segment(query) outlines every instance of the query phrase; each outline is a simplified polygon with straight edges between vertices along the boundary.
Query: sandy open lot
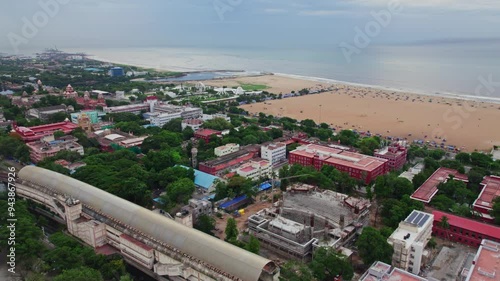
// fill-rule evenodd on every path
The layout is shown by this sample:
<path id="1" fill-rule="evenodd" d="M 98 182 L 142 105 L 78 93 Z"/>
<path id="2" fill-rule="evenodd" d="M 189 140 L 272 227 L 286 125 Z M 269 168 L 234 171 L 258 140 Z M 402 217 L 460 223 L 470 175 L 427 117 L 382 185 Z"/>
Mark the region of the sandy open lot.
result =
<path id="1" fill-rule="evenodd" d="M 270 86 L 269 91 L 275 93 L 287 93 L 305 88 L 316 89 L 320 88 L 332 90 L 325 93 L 270 101 L 263 103 L 245 105 L 241 107 L 251 113 L 263 112 L 277 116 L 286 116 L 300 120 L 307 119 L 312 119 L 318 122 L 325 122 L 339 129 L 356 129 L 386 136 L 405 137 L 410 140 L 419 139 L 434 140 L 440 144 L 444 138 L 448 144 L 457 146 L 467 151 L 473 151 L 474 149 L 490 151 L 493 145 L 500 145 L 500 104 L 421 95 L 348 85 L 309 81 L 273 75 L 252 77 L 213 81 L 207 81 L 206 84 L 217 86 L 236 86 L 240 83 L 262 84 Z"/>

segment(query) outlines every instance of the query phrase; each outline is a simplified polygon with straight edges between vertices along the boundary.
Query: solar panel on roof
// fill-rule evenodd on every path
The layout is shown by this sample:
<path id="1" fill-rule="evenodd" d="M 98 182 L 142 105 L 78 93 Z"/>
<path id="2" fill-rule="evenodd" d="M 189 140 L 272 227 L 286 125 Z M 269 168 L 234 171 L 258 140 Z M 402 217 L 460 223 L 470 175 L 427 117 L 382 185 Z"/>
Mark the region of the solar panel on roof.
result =
<path id="1" fill-rule="evenodd" d="M 418 223 L 423 216 L 423 215 L 422 213 L 418 213 L 417 217 L 414 219 L 415 220 L 411 222 L 417 224 L 418 224 Z"/>
<path id="2" fill-rule="evenodd" d="M 424 227 L 423 226 L 428 220 L 430 216 L 431 215 L 425 214 L 422 218 L 418 223 L 419 228 L 420 227 Z"/>
<path id="3" fill-rule="evenodd" d="M 412 212 L 408 218 L 406 219 L 406 223 L 407 222 L 411 223 L 413 219 L 417 216 L 417 212 Z"/>

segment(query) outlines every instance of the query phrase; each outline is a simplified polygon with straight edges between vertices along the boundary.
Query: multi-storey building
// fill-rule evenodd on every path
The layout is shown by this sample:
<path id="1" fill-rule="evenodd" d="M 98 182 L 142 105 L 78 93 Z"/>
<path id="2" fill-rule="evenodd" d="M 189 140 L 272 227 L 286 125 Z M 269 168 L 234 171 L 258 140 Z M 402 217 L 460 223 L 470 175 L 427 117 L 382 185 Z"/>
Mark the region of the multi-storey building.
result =
<path id="1" fill-rule="evenodd" d="M 500 176 L 486 176 L 481 183 L 482 189 L 480 194 L 473 204 L 473 208 L 481 214 L 482 219 L 488 222 L 493 222 L 494 218 L 490 214 L 491 210 L 492 212 L 494 202 L 493 201 L 495 198 L 500 197 Z"/>
<path id="2" fill-rule="evenodd" d="M 485 239 L 483 239 L 470 268 L 466 270 L 466 277 L 465 281 L 475 281 L 479 280 L 484 281 L 500 281 L 499 267 L 500 253 L 500 243 Z"/>
<path id="3" fill-rule="evenodd" d="M 391 235 L 388 239 L 388 243 L 392 245 L 394 250 L 392 258 L 392 265 L 415 274 L 419 274 L 422 263 L 424 249 L 431 237 L 433 221 L 433 215 L 419 211 L 414 210 L 404 221 L 400 222 L 399 226 Z"/>
<path id="4" fill-rule="evenodd" d="M 286 145 L 285 143 L 281 143 L 277 142 L 279 143 L 274 143 L 266 145 L 261 146 L 261 158 L 268 160 L 271 164 L 273 166 L 281 164 L 285 162 L 286 162 Z"/>
<path id="5" fill-rule="evenodd" d="M 401 145 L 397 143 L 379 150 L 375 151 L 374 156 L 380 158 L 381 158 L 389 160 L 388 164 L 390 169 L 393 170 L 398 170 L 402 169 L 406 162 L 407 156 L 407 148 L 403 145 Z"/>
<path id="6" fill-rule="evenodd" d="M 84 151 L 83 146 L 77 143 L 77 139 L 71 136 L 66 136 L 55 140 L 45 140 L 34 142 L 26 143 L 30 150 L 30 156 L 31 160 L 35 163 L 39 162 L 48 157 L 55 156 L 59 152 L 64 150 L 77 152 L 81 155 L 84 155 Z"/>
<path id="7" fill-rule="evenodd" d="M 65 113 L 68 111 L 68 107 L 65 105 L 55 105 L 57 106 L 52 106 L 39 108 L 35 108 L 29 109 L 28 114 L 29 117 L 32 117 L 37 118 L 43 121 L 46 121 L 52 115 L 58 113 Z"/>
<path id="8" fill-rule="evenodd" d="M 236 152 L 239 150 L 240 146 L 239 144 L 231 143 L 225 145 L 217 147 L 214 150 L 214 154 L 218 157 L 220 157 L 231 153 Z"/>
<path id="9" fill-rule="evenodd" d="M 386 174 L 389 171 L 388 160 L 352 152 L 315 144 L 309 144 L 298 147 L 296 150 L 290 152 L 289 157 L 289 164 L 299 164 L 305 166 L 312 166 L 318 170 L 320 170 L 323 165 L 329 165 L 335 167 L 337 170 L 348 173 L 351 177 L 362 180 L 367 183 L 371 182 L 373 180 L 378 176 Z"/>
<path id="10" fill-rule="evenodd" d="M 483 238 L 497 242 L 500 242 L 500 227 L 483 223 L 470 219 L 439 211 L 433 211 L 434 218 L 433 235 L 438 236 L 442 238 L 474 247 L 479 247 Z M 442 223 L 443 217 L 447 217 L 447 223 L 445 227 Z"/>
<path id="11" fill-rule="evenodd" d="M 200 129 L 204 122 L 200 119 L 186 119 L 182 121 L 181 126 L 182 131 L 188 127 L 189 127 L 194 131 L 196 131 Z"/>
<path id="12" fill-rule="evenodd" d="M 151 124 L 160 127 L 175 119 L 182 118 L 181 116 L 181 112 L 160 113 L 159 113 L 157 112 L 158 113 L 154 113 L 150 114 L 150 118 L 149 119 Z"/>
<path id="13" fill-rule="evenodd" d="M 256 180 L 264 178 L 268 178 L 271 177 L 272 170 L 272 166 L 269 161 L 262 159 L 255 159 L 247 162 L 242 165 L 233 171 L 237 173 L 237 174 L 243 177 L 248 178 L 252 180 Z"/>

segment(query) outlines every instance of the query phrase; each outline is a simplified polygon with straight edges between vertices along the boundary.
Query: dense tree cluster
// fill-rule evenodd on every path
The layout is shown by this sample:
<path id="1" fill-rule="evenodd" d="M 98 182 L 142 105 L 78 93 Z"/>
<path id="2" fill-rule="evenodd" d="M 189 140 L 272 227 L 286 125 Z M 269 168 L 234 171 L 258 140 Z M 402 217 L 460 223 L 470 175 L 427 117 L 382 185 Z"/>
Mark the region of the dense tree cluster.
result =
<path id="1" fill-rule="evenodd" d="M 387 241 L 387 237 L 384 237 L 377 229 L 370 227 L 364 227 L 363 230 L 356 243 L 358 247 L 359 253 L 365 265 L 370 265 L 376 261 L 381 261 L 386 263 L 391 264 L 392 259 L 393 249 L 391 245 Z"/>

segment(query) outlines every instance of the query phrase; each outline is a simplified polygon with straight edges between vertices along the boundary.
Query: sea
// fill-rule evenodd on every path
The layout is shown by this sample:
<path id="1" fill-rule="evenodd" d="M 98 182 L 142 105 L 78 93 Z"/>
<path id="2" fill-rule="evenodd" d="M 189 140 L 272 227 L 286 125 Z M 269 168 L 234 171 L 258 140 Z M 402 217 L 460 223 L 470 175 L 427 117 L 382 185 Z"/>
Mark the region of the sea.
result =
<path id="1" fill-rule="evenodd" d="M 500 102 L 500 41 L 486 42 L 470 42 L 432 43 L 369 46 L 352 55 L 348 61 L 339 46 L 306 48 L 293 46 L 277 47 L 272 46 L 262 47 L 142 47 L 62 49 L 69 52 L 83 52 L 98 60 L 173 71 L 192 72 L 205 71 L 205 74 L 191 74 L 188 80 L 205 80 L 223 77 L 228 74 L 224 71 L 244 71 L 233 75 L 255 75 L 261 73 L 272 73 L 283 76 L 323 82 L 352 84 L 420 94 L 445 96 L 496 102 Z M 206 71 L 219 71 L 219 75 L 208 75 Z"/>

